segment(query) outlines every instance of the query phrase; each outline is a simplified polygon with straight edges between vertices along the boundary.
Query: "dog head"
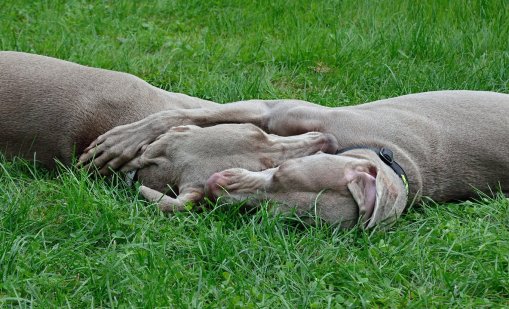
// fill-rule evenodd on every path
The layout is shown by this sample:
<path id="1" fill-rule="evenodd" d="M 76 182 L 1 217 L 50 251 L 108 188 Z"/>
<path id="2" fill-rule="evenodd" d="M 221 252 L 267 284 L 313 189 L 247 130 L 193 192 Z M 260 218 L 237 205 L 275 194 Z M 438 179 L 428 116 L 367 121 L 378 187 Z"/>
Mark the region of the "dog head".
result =
<path id="1" fill-rule="evenodd" d="M 337 141 L 332 135 L 316 132 L 311 132 L 295 136 L 283 137 L 266 133 L 259 128 L 251 124 L 223 124 L 204 128 L 192 125 L 176 127 L 171 129 L 145 148 L 140 156 L 129 165 L 127 169 L 138 169 L 138 179 L 146 186 L 161 192 L 167 191 L 167 185 L 174 187 L 182 200 L 181 192 L 195 192 L 184 196 L 202 197 L 206 181 L 214 173 L 233 167 L 240 167 L 250 170 L 259 171 L 279 165 L 288 159 L 306 156 L 322 151 L 333 153 L 337 150 Z M 150 200 L 156 200 L 154 191 L 150 191 Z"/>
<path id="2" fill-rule="evenodd" d="M 248 199 L 248 203 L 257 203 L 264 198 L 279 202 L 278 211 L 288 211 L 292 208 L 299 215 L 311 214 L 319 217 L 330 223 L 339 224 L 346 227 L 354 225 L 360 220 L 365 227 L 370 228 L 382 223 L 387 224 L 393 222 L 403 211 L 407 202 L 407 191 L 401 178 L 371 150 L 363 149 L 355 149 L 339 155 L 323 154 L 318 154 L 286 161 L 278 167 L 262 171 L 255 172 L 237 168 L 223 171 L 212 175 L 207 182 L 207 194 L 216 197 L 223 196 L 228 199 L 239 200 Z"/>

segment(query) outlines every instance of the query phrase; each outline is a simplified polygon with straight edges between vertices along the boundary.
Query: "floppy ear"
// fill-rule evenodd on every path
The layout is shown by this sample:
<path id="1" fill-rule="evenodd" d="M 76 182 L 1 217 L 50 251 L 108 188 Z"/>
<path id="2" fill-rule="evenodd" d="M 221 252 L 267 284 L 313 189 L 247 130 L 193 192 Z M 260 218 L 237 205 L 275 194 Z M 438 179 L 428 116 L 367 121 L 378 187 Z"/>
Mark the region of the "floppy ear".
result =
<path id="1" fill-rule="evenodd" d="M 359 216 L 364 224 L 369 221 L 373 213 L 375 207 L 376 197 L 376 182 L 375 177 L 365 172 L 355 171 L 351 171 L 347 177 L 349 178 L 349 182 L 346 184 L 349 190 L 358 206 L 359 210 Z"/>
<path id="2" fill-rule="evenodd" d="M 376 199 L 373 212 L 367 224 L 366 228 L 371 228 L 378 224 L 382 224 L 386 226 L 393 223 L 403 212 L 406 206 L 408 197 L 408 193 L 402 180 L 393 170 L 378 158 L 375 163 L 377 168 L 376 185 Z"/>
<path id="3" fill-rule="evenodd" d="M 140 189 L 141 194 L 149 201 L 157 203 L 157 204 L 162 212 L 167 213 L 182 211 L 186 210 L 186 204 L 193 202 L 199 202 L 203 198 L 204 194 L 202 190 L 195 188 L 184 188 L 176 198 L 172 198 L 156 190 L 149 188 L 145 186 L 141 186 Z"/>

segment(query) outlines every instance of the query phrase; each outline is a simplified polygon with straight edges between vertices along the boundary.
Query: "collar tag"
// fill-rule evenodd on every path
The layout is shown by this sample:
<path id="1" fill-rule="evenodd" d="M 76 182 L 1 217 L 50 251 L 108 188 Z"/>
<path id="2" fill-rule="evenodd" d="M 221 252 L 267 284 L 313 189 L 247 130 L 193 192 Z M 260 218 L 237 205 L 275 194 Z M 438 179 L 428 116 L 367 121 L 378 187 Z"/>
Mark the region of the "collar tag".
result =
<path id="1" fill-rule="evenodd" d="M 392 151 L 391 150 L 384 147 L 382 147 L 379 152 L 379 156 L 386 164 L 390 165 L 394 163 L 394 156 Z"/>

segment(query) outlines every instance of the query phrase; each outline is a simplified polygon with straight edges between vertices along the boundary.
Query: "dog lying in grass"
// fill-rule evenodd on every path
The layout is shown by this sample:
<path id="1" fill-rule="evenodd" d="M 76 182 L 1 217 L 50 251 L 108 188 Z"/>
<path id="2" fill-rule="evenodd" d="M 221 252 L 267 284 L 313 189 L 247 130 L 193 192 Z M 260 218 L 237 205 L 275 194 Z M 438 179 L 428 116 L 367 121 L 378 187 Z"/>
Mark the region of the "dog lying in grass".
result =
<path id="1" fill-rule="evenodd" d="M 0 125 L 0 150 L 9 156 L 19 155 L 29 159 L 34 157 L 49 168 L 54 167 L 54 157 L 70 165 L 73 153 L 85 152 L 80 158 L 81 163 L 91 162 L 105 175 L 112 169 L 124 171 L 136 170 L 142 184 L 141 191 L 148 200 L 157 201 L 163 211 L 181 211 L 187 202 L 199 202 L 206 196 L 215 198 L 226 194 L 233 201 L 250 197 L 252 204 L 267 198 L 280 202 L 279 211 L 294 211 L 303 216 L 311 213 L 331 223 L 352 226 L 360 220 L 369 228 L 381 222 L 391 222 L 400 215 L 409 200 L 419 200 L 423 195 L 440 202 L 474 197 L 475 188 L 482 190 L 498 189 L 507 194 L 509 190 L 509 165 L 507 139 L 509 128 L 509 95 L 486 92 L 460 91 L 447 91 L 416 94 L 351 107 L 329 108 L 297 100 L 247 101 L 222 105 L 181 94 L 170 93 L 152 86 L 129 74 L 91 68 L 47 57 L 11 52 L 0 52 Z M 177 196 L 164 195 L 166 185 L 177 186 Z"/>
<path id="2" fill-rule="evenodd" d="M 0 151 L 8 157 L 19 156 L 29 160 L 35 159 L 48 168 L 54 168 L 56 159 L 67 165 L 71 164 L 74 153 L 81 153 L 97 136 L 118 125 L 131 123 L 162 110 L 211 107 L 219 104 L 180 94 L 167 92 L 152 86 L 133 75 L 88 67 L 48 57 L 16 52 L 0 52 Z M 324 151 L 334 153 L 337 149 L 337 143 L 333 135 L 316 132 L 311 132 L 293 136 L 283 137 L 266 133 L 252 124 L 232 124 L 201 128 L 194 126 L 170 128 L 156 140 L 147 140 L 144 147 L 140 147 L 140 157 L 123 168 L 143 163 L 143 167 L 137 167 L 137 176 L 142 183 L 156 190 L 165 191 L 168 185 L 177 187 L 180 196 L 172 200 L 171 206 L 161 207 L 163 211 L 182 210 L 188 200 L 201 200 L 204 196 L 204 184 L 213 173 L 232 167 L 243 167 L 250 170 L 262 170 L 280 165 L 288 159 L 301 157 Z M 99 170 L 107 175 L 112 167 L 116 167 L 114 161 Z M 152 196 L 150 190 L 144 189 L 141 193 Z"/>
<path id="3" fill-rule="evenodd" d="M 271 133 L 286 136 L 312 131 L 331 133 L 337 140 L 340 150 L 334 154 L 319 154 L 287 160 L 282 164 L 262 171 L 239 168 L 228 169 L 211 175 L 206 184 L 206 194 L 211 197 L 226 196 L 234 201 L 249 198 L 254 204 L 263 198 L 281 202 L 280 210 L 296 209 L 298 214 L 313 213 L 328 222 L 350 227 L 360 219 L 368 228 L 382 222 L 389 223 L 400 215 L 408 203 L 428 197 L 438 202 L 466 199 L 477 196 L 478 191 L 487 192 L 499 191 L 509 195 L 509 95 L 491 92 L 473 91 L 438 91 L 403 96 L 350 107 L 330 108 L 299 101 L 248 101 L 195 109 L 164 111 L 150 116 L 138 122 L 114 128 L 94 141 L 80 159 L 87 163 L 95 153 L 94 163 L 99 167 L 112 163 L 117 168 L 138 155 L 139 147 L 167 131 L 170 126 L 186 124 L 209 126 L 221 123 L 252 123 Z M 152 190 L 147 197 L 157 202 L 164 194 Z M 164 198 L 159 203 L 164 206 L 168 200 Z M 144 167 L 142 163 L 131 168 Z M 120 161 L 119 152 L 124 156 Z"/>

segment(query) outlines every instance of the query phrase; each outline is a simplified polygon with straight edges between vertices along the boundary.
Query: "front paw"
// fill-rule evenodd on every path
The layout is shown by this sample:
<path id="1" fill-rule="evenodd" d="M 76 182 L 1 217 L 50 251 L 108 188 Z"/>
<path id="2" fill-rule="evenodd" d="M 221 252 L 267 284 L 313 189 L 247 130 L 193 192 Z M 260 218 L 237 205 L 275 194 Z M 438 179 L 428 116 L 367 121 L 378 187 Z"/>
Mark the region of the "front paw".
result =
<path id="1" fill-rule="evenodd" d="M 80 157 L 78 162 L 78 166 L 93 167 L 97 169 L 102 175 L 107 175 L 122 168 L 127 163 L 132 161 L 143 149 L 147 145 L 153 141 L 158 135 L 145 125 L 136 123 L 116 127 L 100 136 L 88 146 Z"/>

